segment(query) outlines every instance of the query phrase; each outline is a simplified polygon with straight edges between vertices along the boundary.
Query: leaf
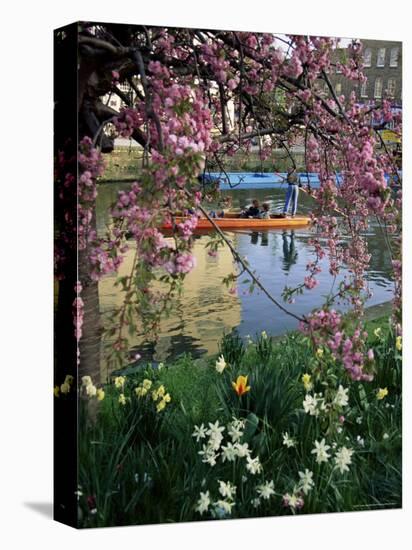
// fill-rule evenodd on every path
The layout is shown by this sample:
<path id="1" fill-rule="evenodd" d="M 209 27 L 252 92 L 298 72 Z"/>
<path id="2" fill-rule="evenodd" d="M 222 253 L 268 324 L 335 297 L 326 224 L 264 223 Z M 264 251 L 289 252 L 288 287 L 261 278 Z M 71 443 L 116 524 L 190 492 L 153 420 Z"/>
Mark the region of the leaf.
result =
<path id="1" fill-rule="evenodd" d="M 259 420 L 257 416 L 253 413 L 250 413 L 247 418 L 246 421 L 244 436 L 247 440 L 251 439 L 256 432 L 257 428 L 258 428 Z"/>

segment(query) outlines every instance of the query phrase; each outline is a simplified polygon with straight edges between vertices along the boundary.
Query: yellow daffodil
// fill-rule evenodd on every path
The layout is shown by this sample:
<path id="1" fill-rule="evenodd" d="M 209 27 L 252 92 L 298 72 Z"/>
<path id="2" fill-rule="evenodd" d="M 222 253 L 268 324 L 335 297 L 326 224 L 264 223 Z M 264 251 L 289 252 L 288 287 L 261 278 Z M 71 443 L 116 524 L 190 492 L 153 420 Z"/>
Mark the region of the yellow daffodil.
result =
<path id="1" fill-rule="evenodd" d="M 104 399 L 105 395 L 105 393 L 103 389 L 102 388 L 98 388 L 96 393 L 98 401 L 102 401 Z"/>
<path id="2" fill-rule="evenodd" d="M 311 375 L 307 373 L 306 373 L 304 374 L 303 374 L 301 379 L 303 384 L 306 391 L 310 391 L 313 387 L 313 385 L 311 381 Z"/>
<path id="3" fill-rule="evenodd" d="M 59 397 L 59 394 L 60 390 L 59 386 L 55 386 L 53 392 L 55 397 Z"/>
<path id="4" fill-rule="evenodd" d="M 317 359 L 318 358 L 322 358 L 322 357 L 324 354 L 324 350 L 322 348 L 318 348 L 316 352 Z"/>
<path id="5" fill-rule="evenodd" d="M 142 383 L 142 387 L 146 390 L 150 390 L 150 389 L 152 385 L 152 381 L 148 379 L 144 379 Z"/>
<path id="6" fill-rule="evenodd" d="M 375 329 L 374 332 L 375 337 L 380 338 L 382 331 L 381 327 L 379 327 Z"/>
<path id="7" fill-rule="evenodd" d="M 114 383 L 116 388 L 121 389 L 124 387 L 125 379 L 125 377 L 121 376 L 114 378 Z"/>
<path id="8" fill-rule="evenodd" d="M 124 405 L 122 406 L 126 405 L 126 399 L 124 394 L 122 393 L 121 393 L 118 400 L 119 404 Z"/>
<path id="9" fill-rule="evenodd" d="M 378 392 L 377 393 L 376 398 L 379 400 L 383 400 L 388 394 L 388 390 L 385 386 L 385 388 L 379 388 Z"/>
<path id="10" fill-rule="evenodd" d="M 60 391 L 62 394 L 66 394 L 69 393 L 70 389 L 70 385 L 68 383 L 64 382 L 60 387 Z"/>
<path id="11" fill-rule="evenodd" d="M 397 350 L 400 351 L 402 350 L 402 338 L 401 336 L 397 336 L 395 345 Z"/>
<path id="12" fill-rule="evenodd" d="M 141 386 L 139 386 L 135 388 L 135 393 L 138 398 L 143 397 L 147 394 L 148 390 Z"/>
<path id="13" fill-rule="evenodd" d="M 169 403 L 171 401 L 171 397 L 169 393 L 166 393 L 163 398 L 163 400 L 167 403 Z"/>
<path id="14" fill-rule="evenodd" d="M 157 412 L 159 412 L 163 410 L 166 406 L 166 401 L 163 399 L 161 399 L 158 403 L 156 407 Z"/>
<path id="15" fill-rule="evenodd" d="M 74 379 L 72 375 L 66 375 L 64 382 L 66 384 L 70 385 L 72 384 Z"/>
<path id="16" fill-rule="evenodd" d="M 158 388 L 157 392 L 158 398 L 160 398 L 164 396 L 166 392 L 165 389 L 166 388 L 162 385 Z"/>
<path id="17" fill-rule="evenodd" d="M 250 386 L 247 386 L 247 382 L 248 376 L 244 376 L 240 375 L 237 379 L 236 382 L 232 382 L 232 385 L 234 389 L 238 396 L 242 396 L 242 395 L 250 390 Z"/>

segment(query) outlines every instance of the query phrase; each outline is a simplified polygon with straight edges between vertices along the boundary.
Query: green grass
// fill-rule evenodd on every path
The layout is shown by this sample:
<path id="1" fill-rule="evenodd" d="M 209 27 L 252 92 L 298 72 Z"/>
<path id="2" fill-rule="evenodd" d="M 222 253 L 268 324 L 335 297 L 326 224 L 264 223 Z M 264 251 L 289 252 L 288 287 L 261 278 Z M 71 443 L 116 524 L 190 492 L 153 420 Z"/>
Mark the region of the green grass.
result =
<path id="1" fill-rule="evenodd" d="M 350 382 L 343 373 L 338 382 L 349 388 L 349 405 L 342 413 L 346 417 L 343 425 L 330 418 L 318 418 L 305 413 L 302 406 L 305 393 L 301 380 L 302 374 L 310 369 L 313 353 L 309 342 L 299 334 L 290 334 L 274 342 L 262 336 L 246 347 L 234 336 L 226 336 L 219 347 L 228 364 L 221 375 L 215 370 L 215 357 L 205 361 L 193 361 L 190 356 L 185 356 L 158 371 L 149 366 L 127 376 L 124 391 L 128 399 L 125 406 L 118 403 L 120 390 L 112 384 L 105 387 L 106 397 L 101 403 L 81 398 L 80 453 L 80 472 L 79 525 L 85 527 L 187 521 L 212 518 L 222 511 L 201 515 L 195 509 L 201 492 L 209 491 L 214 501 L 220 498 L 218 480 L 229 481 L 238 487 L 231 517 L 253 517 L 291 514 L 291 508 L 283 506 L 282 495 L 293 492 L 299 480 L 298 472 L 307 468 L 313 472 L 314 488 L 304 497 L 304 507 L 298 513 L 315 513 L 401 507 L 401 358 L 385 318 L 368 324 L 371 345 L 374 349 L 376 377 L 371 383 Z M 216 465 L 204 464 L 199 452 L 203 446 L 192 437 L 194 426 L 216 421 L 225 426 L 223 446 L 229 441 L 227 430 L 232 417 L 244 419 L 245 425 L 241 442 L 249 445 L 253 457 L 259 456 L 263 471 L 253 475 L 246 468 L 246 459 L 238 457 L 233 463 L 218 457 Z M 335 469 L 332 456 L 327 463 L 317 464 L 313 453 L 314 441 L 326 438 L 332 455 L 343 446 L 354 450 L 349 471 L 342 473 Z M 139 399 L 133 390 L 145 379 L 150 379 L 155 389 L 162 385 L 172 398 L 163 411 L 157 412 L 150 392 Z M 268 500 L 261 499 L 259 508 L 253 506 L 258 484 L 273 481 L 275 494 Z M 239 398 L 235 393 L 231 384 L 239 375 L 247 375 L 251 390 Z M 290 449 L 282 443 L 285 431 L 297 442 Z M 381 401 L 376 398 L 377 389 L 388 387 L 388 396 Z M 382 328 L 380 335 L 374 336 L 373 329 Z"/>

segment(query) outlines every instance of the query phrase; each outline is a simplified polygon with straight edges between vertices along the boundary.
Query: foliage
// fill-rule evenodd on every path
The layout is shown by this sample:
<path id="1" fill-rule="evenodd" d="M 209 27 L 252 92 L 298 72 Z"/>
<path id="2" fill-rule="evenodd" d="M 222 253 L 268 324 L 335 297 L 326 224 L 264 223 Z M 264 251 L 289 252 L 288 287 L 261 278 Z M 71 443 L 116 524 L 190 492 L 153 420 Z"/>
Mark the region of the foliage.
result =
<path id="1" fill-rule="evenodd" d="M 184 355 L 172 365 L 146 366 L 126 377 L 117 377 L 105 388 L 105 398 L 100 401 L 87 395 L 90 381 L 86 379 L 81 390 L 80 429 L 79 523 L 82 527 L 184 521 L 209 518 L 249 517 L 295 513 L 336 512 L 401 506 L 401 344 L 385 321 L 377 328 L 370 342 L 374 349 L 376 378 L 373 382 L 352 381 L 343 368 L 338 383 L 346 391 L 334 392 L 333 398 L 339 413 L 334 416 L 318 407 L 318 415 L 307 412 L 304 404 L 308 391 L 308 378 L 301 377 L 310 370 L 313 358 L 320 360 L 308 339 L 298 334 L 291 334 L 272 344 L 264 360 L 261 355 L 262 337 L 248 344 L 236 363 L 219 363 L 219 370 L 212 359 L 202 363 Z M 240 375 L 246 375 L 250 390 L 239 397 L 230 384 Z M 234 335 L 232 348 L 226 335 L 221 350 L 239 350 L 239 343 Z M 157 405 L 167 394 L 171 400 L 158 411 Z M 336 371 L 336 365 L 329 359 L 323 366 Z"/>

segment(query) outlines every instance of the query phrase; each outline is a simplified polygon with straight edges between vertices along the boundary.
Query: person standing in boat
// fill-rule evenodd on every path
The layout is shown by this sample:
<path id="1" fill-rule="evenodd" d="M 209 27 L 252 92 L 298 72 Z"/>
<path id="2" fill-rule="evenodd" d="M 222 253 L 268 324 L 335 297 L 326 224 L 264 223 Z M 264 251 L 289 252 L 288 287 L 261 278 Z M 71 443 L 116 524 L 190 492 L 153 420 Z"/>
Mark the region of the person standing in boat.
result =
<path id="1" fill-rule="evenodd" d="M 283 215 L 285 218 L 288 214 L 290 204 L 292 204 L 291 213 L 291 217 L 294 217 L 296 213 L 298 204 L 299 187 L 301 186 L 300 178 L 296 171 L 295 167 L 288 170 L 286 178 L 286 182 L 288 183 L 288 186 L 285 203 L 283 211 Z"/>

